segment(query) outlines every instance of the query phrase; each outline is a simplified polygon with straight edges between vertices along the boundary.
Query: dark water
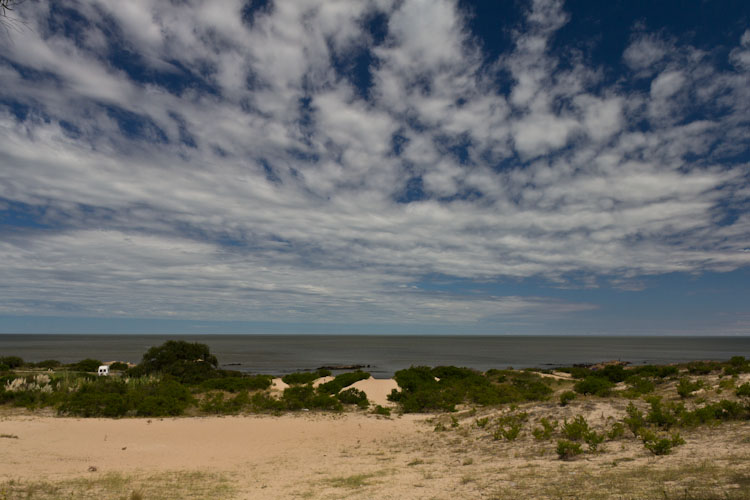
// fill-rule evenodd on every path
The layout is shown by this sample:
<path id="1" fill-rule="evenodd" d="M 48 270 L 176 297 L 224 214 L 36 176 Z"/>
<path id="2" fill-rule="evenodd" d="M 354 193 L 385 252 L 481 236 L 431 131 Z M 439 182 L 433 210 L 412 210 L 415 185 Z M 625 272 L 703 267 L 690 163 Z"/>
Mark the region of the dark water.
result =
<path id="1" fill-rule="evenodd" d="M 725 360 L 736 355 L 750 357 L 750 337 L 583 337 L 539 336 L 529 337 L 507 336 L 364 336 L 329 335 L 190 335 L 176 336 L 154 335 L 57 335 L 0 334 L 0 356 L 15 355 L 30 361 L 53 359 L 66 363 L 86 358 L 138 362 L 147 349 L 170 339 L 181 339 L 208 344 L 222 366 L 241 371 L 279 375 L 295 371 L 310 370 L 326 365 L 359 364 L 369 366 L 368 370 L 377 378 L 387 378 L 397 370 L 414 365 L 455 365 L 479 369 L 502 368 L 549 367 L 618 359 L 636 364 L 651 363 L 655 364 L 696 360 Z"/>

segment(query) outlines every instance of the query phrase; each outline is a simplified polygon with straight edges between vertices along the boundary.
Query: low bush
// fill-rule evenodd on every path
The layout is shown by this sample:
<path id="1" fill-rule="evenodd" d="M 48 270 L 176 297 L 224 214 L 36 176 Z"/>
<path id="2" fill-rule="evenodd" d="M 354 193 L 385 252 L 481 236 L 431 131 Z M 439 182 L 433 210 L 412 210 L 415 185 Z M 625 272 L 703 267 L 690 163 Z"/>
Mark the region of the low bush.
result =
<path id="1" fill-rule="evenodd" d="M 675 376 L 679 373 L 679 369 L 677 366 L 669 365 L 664 366 L 652 365 L 642 365 L 644 366 L 634 367 L 629 370 L 631 375 L 638 375 L 644 377 L 659 378 L 663 379 L 668 377 Z"/>
<path id="2" fill-rule="evenodd" d="M 569 460 L 583 453 L 583 451 L 580 444 L 578 443 L 566 440 L 558 440 L 557 446 L 556 450 L 559 458 L 563 460 Z"/>
<path id="3" fill-rule="evenodd" d="M 188 406 L 194 401 L 188 389 L 178 382 L 172 379 L 164 379 L 156 383 L 139 385 L 135 387 L 132 393 L 133 405 L 137 416 L 176 416 L 181 415 Z"/>
<path id="4" fill-rule="evenodd" d="M 61 366 L 61 362 L 57 360 L 45 360 L 33 364 L 33 366 L 37 368 L 48 369 L 52 369 L 57 368 Z"/>
<path id="5" fill-rule="evenodd" d="M 265 390 L 271 386 L 273 377 L 266 375 L 256 375 L 254 376 L 226 377 L 222 378 L 212 378 L 204 381 L 200 384 L 200 388 L 204 390 L 221 390 L 234 393 L 251 390 Z"/>
<path id="6" fill-rule="evenodd" d="M 0 357 L 0 364 L 5 365 L 11 369 L 18 368 L 24 365 L 24 360 L 17 356 L 6 356 L 4 357 Z"/>
<path id="7" fill-rule="evenodd" d="M 528 414 L 524 412 L 519 413 L 512 413 L 501 416 L 497 418 L 497 428 L 493 435 L 494 439 L 497 440 L 504 439 L 508 441 L 514 441 L 519 435 L 524 423 L 528 418 Z"/>
<path id="8" fill-rule="evenodd" d="M 715 423 L 716 422 L 734 420 L 745 420 L 750 419 L 750 408 L 735 401 L 726 400 L 722 400 L 718 402 L 707 404 L 701 407 L 696 408 L 692 411 L 683 411 L 679 413 L 680 420 L 680 424 L 684 426 L 692 426 Z"/>
<path id="9" fill-rule="evenodd" d="M 578 441 L 583 440 L 586 434 L 591 431 L 587 422 L 582 415 L 578 415 L 573 420 L 569 422 L 565 420 L 562 426 L 562 432 L 567 439 Z"/>
<path id="10" fill-rule="evenodd" d="M 0 363 L 0 373 L 10 371 L 11 368 L 7 365 L 2 363 Z"/>
<path id="11" fill-rule="evenodd" d="M 722 367 L 721 363 L 710 361 L 694 361 L 687 364 L 686 367 L 688 371 L 691 375 L 705 375 L 709 374 L 714 371 L 720 370 Z"/>
<path id="12" fill-rule="evenodd" d="M 292 386 L 284 390 L 281 400 L 286 410 L 316 409 L 340 411 L 344 408 L 340 401 L 331 395 L 321 392 L 316 392 L 311 385 L 304 385 L 300 386 Z"/>
<path id="13" fill-rule="evenodd" d="M 650 451 L 655 455 L 665 455 L 670 453 L 674 447 L 675 447 L 686 443 L 677 432 L 670 437 L 660 436 L 649 430 L 643 432 L 641 436 L 644 447 Z"/>
<path id="14" fill-rule="evenodd" d="M 668 429 L 678 422 L 675 412 L 670 410 L 676 409 L 679 411 L 680 407 L 677 407 L 663 404 L 661 398 L 655 396 L 647 399 L 647 401 L 650 405 L 650 409 L 645 418 L 646 422 L 655 425 L 664 429 Z"/>
<path id="15" fill-rule="evenodd" d="M 596 376 L 589 376 L 584 379 L 576 383 L 574 387 L 575 391 L 581 394 L 590 394 L 604 397 L 611 394 L 611 390 L 615 384 L 608 379 Z"/>
<path id="16" fill-rule="evenodd" d="M 210 393 L 202 402 L 200 406 L 200 410 L 207 413 L 220 414 L 235 414 L 239 412 L 245 407 L 250 405 L 250 399 L 247 392 L 243 391 L 238 393 L 233 397 L 229 399 L 225 399 L 224 393 L 219 392 L 215 393 Z"/>
<path id="17" fill-rule="evenodd" d="M 318 392 L 322 394 L 327 394 L 331 395 L 336 394 L 344 388 L 349 386 L 360 380 L 364 380 L 370 378 L 370 373 L 359 371 L 345 373 L 338 375 L 332 380 L 318 386 Z"/>
<path id="18" fill-rule="evenodd" d="M 615 440 L 620 438 L 624 436 L 625 428 L 623 424 L 619 422 L 615 422 L 607 433 L 607 438 L 610 440 Z"/>
<path id="19" fill-rule="evenodd" d="M 565 406 L 570 402 L 576 398 L 576 392 L 572 391 L 566 391 L 561 394 L 560 395 L 560 402 L 561 406 Z"/>
<path id="20" fill-rule="evenodd" d="M 117 362 L 111 363 L 109 366 L 110 371 L 125 371 L 129 369 L 129 365 L 127 363 L 121 362 Z"/>
<path id="21" fill-rule="evenodd" d="M 70 364 L 70 368 L 75 371 L 86 372 L 97 372 L 99 365 L 100 367 L 104 362 L 95 359 L 87 358 L 71 365 Z"/>
<path id="22" fill-rule="evenodd" d="M 300 372 L 288 374 L 282 377 L 283 382 L 289 385 L 298 385 L 310 383 L 320 378 L 332 375 L 331 371 L 326 369 L 322 369 L 312 372 Z"/>
<path id="23" fill-rule="evenodd" d="M 739 397 L 750 397 L 750 383 L 747 382 L 737 387 L 736 391 L 736 395 Z"/>
<path id="24" fill-rule="evenodd" d="M 373 410 L 373 414 L 388 417 L 390 417 L 391 413 L 391 409 L 377 404 Z"/>
<path id="25" fill-rule="evenodd" d="M 362 391 L 355 388 L 348 388 L 338 393 L 337 397 L 341 403 L 346 404 L 354 404 L 361 408 L 367 408 L 369 404 L 366 393 Z"/>
<path id="26" fill-rule="evenodd" d="M 540 441 L 547 440 L 551 439 L 552 435 L 558 424 L 558 421 L 551 421 L 545 417 L 544 417 L 539 420 L 541 427 L 534 428 L 532 431 L 532 434 L 536 440 Z"/>
<path id="27" fill-rule="evenodd" d="M 650 379 L 637 375 L 632 375 L 625 380 L 626 384 L 628 385 L 628 389 L 623 393 L 627 397 L 636 397 L 653 392 L 655 389 L 655 384 Z"/>
<path id="28" fill-rule="evenodd" d="M 692 381 L 686 377 L 682 377 L 679 381 L 677 385 L 677 392 L 681 398 L 686 398 L 692 395 L 692 393 L 704 387 L 702 381 Z"/>
<path id="29" fill-rule="evenodd" d="M 631 402 L 626 409 L 627 416 L 624 418 L 623 422 L 633 434 L 636 438 L 640 434 L 641 430 L 646 426 L 646 421 L 643 412 L 640 410 Z"/>

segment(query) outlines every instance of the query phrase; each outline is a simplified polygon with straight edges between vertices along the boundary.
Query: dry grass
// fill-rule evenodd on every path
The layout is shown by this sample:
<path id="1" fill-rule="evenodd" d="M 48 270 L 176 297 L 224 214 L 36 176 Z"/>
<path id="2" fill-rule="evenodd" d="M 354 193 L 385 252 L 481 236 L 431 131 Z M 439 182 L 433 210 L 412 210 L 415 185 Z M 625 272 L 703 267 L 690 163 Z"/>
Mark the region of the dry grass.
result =
<path id="1" fill-rule="evenodd" d="M 7 480 L 0 484 L 0 500 L 58 500 L 62 499 L 89 500 L 99 500 L 103 498 L 119 500 L 166 500 L 189 499 L 226 499 L 233 498 L 234 489 L 227 478 L 222 475 L 202 472 L 177 471 L 150 475 L 110 473 L 98 475 L 93 472 L 91 477 L 77 478 L 55 481 L 31 481 Z"/>

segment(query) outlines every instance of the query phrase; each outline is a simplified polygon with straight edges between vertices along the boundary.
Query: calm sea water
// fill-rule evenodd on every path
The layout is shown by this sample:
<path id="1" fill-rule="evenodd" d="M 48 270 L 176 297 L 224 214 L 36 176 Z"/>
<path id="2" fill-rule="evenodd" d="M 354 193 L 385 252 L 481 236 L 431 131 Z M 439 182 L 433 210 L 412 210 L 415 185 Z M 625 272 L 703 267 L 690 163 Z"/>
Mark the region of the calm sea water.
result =
<path id="1" fill-rule="evenodd" d="M 485 370 L 492 368 L 550 367 L 617 359 L 635 364 L 680 362 L 694 360 L 725 360 L 736 355 L 750 357 L 750 337 L 581 337 L 539 336 L 529 337 L 507 336 L 364 336 L 325 335 L 81 335 L 0 334 L 0 356 L 17 355 L 28 361 L 56 359 L 64 363 L 73 362 L 85 358 L 138 362 L 147 349 L 170 339 L 181 339 L 208 344 L 222 366 L 247 372 L 281 375 L 295 371 L 312 370 L 325 365 L 364 365 L 377 378 L 389 378 L 396 370 L 415 365 L 453 365 Z"/>

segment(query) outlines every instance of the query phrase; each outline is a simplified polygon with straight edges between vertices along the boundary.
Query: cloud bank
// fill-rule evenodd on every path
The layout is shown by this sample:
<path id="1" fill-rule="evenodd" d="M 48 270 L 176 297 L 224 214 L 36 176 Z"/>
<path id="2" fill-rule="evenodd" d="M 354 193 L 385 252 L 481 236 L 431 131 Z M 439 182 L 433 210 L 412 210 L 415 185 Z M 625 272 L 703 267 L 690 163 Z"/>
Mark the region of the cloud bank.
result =
<path id="1" fill-rule="evenodd" d="M 550 318 L 591 309 L 593 305 L 538 296 L 501 295 L 432 289 L 424 284 L 441 278 L 477 282 L 538 279 L 561 286 L 631 286 L 646 275 L 736 270 L 750 264 L 750 30 L 737 40 L 725 59 L 660 34 L 635 29 L 620 61 L 625 69 L 615 80 L 572 48 L 552 51 L 552 40 L 571 18 L 561 1 L 536 0 L 527 4 L 520 24 L 511 28 L 512 45 L 492 59 L 469 26 L 471 14 L 449 0 L 243 2 L 94 0 L 22 3 L 18 11 L 29 27 L 16 32 L 0 62 L 0 207 L 4 222 L 0 250 L 0 313 L 320 322 L 470 322 L 543 315 Z"/>

